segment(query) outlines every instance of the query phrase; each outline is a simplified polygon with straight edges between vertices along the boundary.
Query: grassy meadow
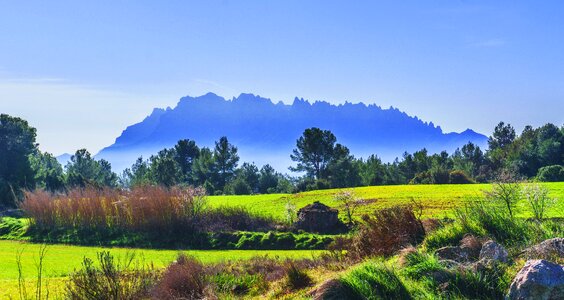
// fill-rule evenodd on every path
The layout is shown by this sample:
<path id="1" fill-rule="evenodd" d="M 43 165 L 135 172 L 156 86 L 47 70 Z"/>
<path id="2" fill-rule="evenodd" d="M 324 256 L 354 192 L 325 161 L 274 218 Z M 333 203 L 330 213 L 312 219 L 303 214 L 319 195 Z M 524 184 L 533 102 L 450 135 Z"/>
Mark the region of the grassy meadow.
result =
<path id="1" fill-rule="evenodd" d="M 50 299 L 57 299 L 62 296 L 69 274 L 80 267 L 84 256 L 95 260 L 98 251 L 109 250 L 118 260 L 122 260 L 134 253 L 137 263 L 153 265 L 157 269 L 161 269 L 169 265 L 182 252 L 194 257 L 205 265 L 228 261 L 244 261 L 260 255 L 282 260 L 318 257 L 324 250 L 167 250 L 93 247 L 52 244 L 47 246 L 47 253 L 44 260 L 43 283 L 49 285 Z M 355 212 L 355 217 L 384 208 L 389 208 L 395 205 L 411 204 L 413 200 L 423 205 L 423 218 L 438 218 L 454 216 L 454 209 L 484 198 L 484 192 L 491 189 L 491 184 L 469 184 L 467 185 L 407 185 L 363 187 L 348 189 L 361 201 Z M 344 218 L 342 204 L 333 198 L 342 189 L 327 189 L 294 194 L 279 194 L 240 196 L 207 196 L 207 204 L 215 208 L 224 206 L 243 207 L 251 213 L 270 216 L 281 221 L 285 219 L 286 204 L 290 201 L 298 209 L 315 201 L 319 201 L 340 210 L 341 218 Z M 0 240 L 0 299 L 19 299 L 18 270 L 16 260 L 17 253 L 21 251 L 21 262 L 28 295 L 33 295 L 35 288 L 36 268 L 40 251 L 42 245 L 12 240 Z M 317 285 L 328 279 L 336 278 L 355 287 L 358 281 L 365 277 L 364 273 L 392 272 L 396 257 L 386 261 L 369 262 L 348 270 L 349 265 L 333 267 L 319 267 L 308 269 L 309 274 Z M 456 230 L 460 227 L 456 222 L 428 237 L 424 243 L 430 252 L 435 248 L 428 246 L 433 242 L 441 246 L 458 241 L 465 231 Z M 307 298 L 309 289 L 298 290 L 288 294 L 283 282 L 278 279 L 269 287 L 253 297 L 265 298 L 262 292 L 268 293 L 265 297 L 290 299 Z M 547 217 L 564 217 L 564 181 L 556 183 L 540 183 L 549 189 L 550 197 L 558 199 L 556 203 L 547 213 Z M 409 293 L 423 297 L 432 296 L 427 288 L 422 288 L 423 283 L 414 281 L 410 278 L 409 268 L 404 266 L 404 270 L 396 274 L 400 281 L 407 286 Z M 524 222 L 522 218 L 533 216 L 524 199 L 518 203 L 518 218 Z M 552 225 L 552 235 L 561 231 Z M 513 274 L 517 271 L 515 266 L 508 274 Z M 476 236 L 482 235 L 481 231 L 475 231 Z M 435 258 L 424 256 L 431 260 Z M 519 261 L 520 267 L 524 261 Z"/>
<path id="2" fill-rule="evenodd" d="M 468 201 L 484 198 L 484 191 L 491 190 L 491 184 L 447 184 L 443 185 L 408 185 L 374 186 L 344 189 L 353 191 L 356 197 L 365 201 L 355 210 L 355 216 L 359 216 L 377 209 L 411 203 L 411 199 L 419 202 L 424 206 L 423 218 L 439 218 L 445 216 L 451 216 L 454 209 L 463 205 Z M 343 212 L 340 202 L 334 200 L 334 195 L 343 189 L 327 189 L 293 194 L 277 194 L 233 196 L 209 196 L 208 200 L 211 206 L 242 206 L 254 213 L 269 215 L 279 219 L 285 219 L 285 206 L 290 200 L 298 209 L 315 201 L 320 201 L 325 204 L 340 209 L 341 217 Z M 550 196 L 559 199 L 558 203 L 547 213 L 549 217 L 564 216 L 564 182 L 556 182 L 554 183 L 540 183 L 550 189 Z M 518 217 L 529 217 L 530 213 L 524 200 L 519 203 L 520 210 Z"/>
<path id="3" fill-rule="evenodd" d="M 64 280 L 72 271 L 80 267 L 84 256 L 95 260 L 97 252 L 108 250 L 117 258 L 122 260 L 128 255 L 133 254 L 138 261 L 153 265 L 158 269 L 166 266 L 176 259 L 180 251 L 196 258 L 205 264 L 216 263 L 226 261 L 246 260 L 257 256 L 267 256 L 273 258 L 285 259 L 312 258 L 322 251 L 308 250 L 187 250 L 186 251 L 118 248 L 88 247 L 65 245 L 48 245 L 46 254 L 43 264 L 44 280 L 50 281 L 50 290 L 56 296 L 61 291 Z M 14 241 L 0 241 L 0 299 L 18 298 L 18 271 L 16 261 L 17 252 L 22 251 L 21 261 L 23 273 L 26 279 L 29 293 L 33 291 L 35 279 L 37 274 L 36 267 L 38 260 L 41 245 Z"/>

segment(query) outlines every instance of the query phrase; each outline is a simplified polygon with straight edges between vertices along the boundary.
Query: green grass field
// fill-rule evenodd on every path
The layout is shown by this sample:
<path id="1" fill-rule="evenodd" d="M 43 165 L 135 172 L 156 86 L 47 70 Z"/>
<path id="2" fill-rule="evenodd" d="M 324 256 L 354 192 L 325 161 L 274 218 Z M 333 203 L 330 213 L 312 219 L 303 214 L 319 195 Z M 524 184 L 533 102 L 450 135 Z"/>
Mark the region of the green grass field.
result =
<path id="1" fill-rule="evenodd" d="M 80 266 L 84 257 L 95 259 L 98 251 L 109 250 L 117 259 L 122 259 L 129 253 L 134 253 L 135 257 L 140 262 L 151 263 L 158 268 L 164 267 L 174 260 L 180 251 L 172 250 L 158 250 L 115 248 L 87 247 L 63 245 L 48 245 L 44 263 L 44 277 L 51 281 L 52 292 L 59 293 L 62 286 L 62 282 L 72 271 Z M 16 255 L 18 251 L 23 250 L 21 263 L 24 275 L 28 282 L 28 292 L 33 290 L 33 283 L 37 273 L 36 266 L 39 256 L 40 244 L 25 243 L 13 241 L 0 241 L 0 299 L 7 299 L 11 296 L 15 298 L 18 292 L 18 271 L 16 263 Z M 249 259 L 256 256 L 265 256 L 282 259 L 291 258 L 309 258 L 320 253 L 320 251 L 302 250 L 304 251 L 294 250 L 287 251 L 281 250 L 224 250 L 220 251 L 206 250 L 190 250 L 182 252 L 195 257 L 204 263 L 214 263 L 224 261 Z"/>
<path id="2" fill-rule="evenodd" d="M 389 207 L 398 204 L 409 204 L 412 199 L 420 202 L 424 205 L 423 217 L 439 217 L 452 215 L 453 209 L 464 205 L 465 202 L 484 197 L 483 191 L 492 189 L 490 184 L 470 184 L 466 185 L 405 185 L 360 187 L 345 190 L 352 190 L 357 197 L 363 199 L 367 203 L 358 207 L 355 213 L 356 217 L 379 208 Z M 281 194 L 238 196 L 209 196 L 209 201 L 211 206 L 243 206 L 255 213 L 269 215 L 279 219 L 284 219 L 286 202 L 290 201 L 295 204 L 298 209 L 315 201 L 320 201 L 325 204 L 342 210 L 339 203 L 332 198 L 340 189 L 329 189 L 293 194 Z M 550 191 L 550 196 L 558 199 L 557 205 L 548 211 L 548 216 L 553 217 L 564 216 L 564 181 L 555 183 L 543 183 Z M 524 200 L 519 205 L 520 209 L 519 216 L 526 217 L 531 216 Z"/>
<path id="3" fill-rule="evenodd" d="M 424 206 L 423 217 L 435 217 L 452 216 L 453 210 L 468 202 L 483 197 L 483 191 L 491 189 L 490 184 L 473 184 L 469 185 L 411 185 L 363 187 L 351 189 L 357 197 L 364 200 L 355 213 L 356 217 L 373 210 L 400 204 L 409 204 L 413 198 Z M 152 263 L 157 267 L 163 267 L 175 259 L 179 251 L 173 250 L 159 250 L 88 247 L 61 245 L 49 245 L 44 263 L 45 277 L 49 279 L 52 295 L 61 295 L 66 276 L 81 264 L 83 257 L 95 258 L 97 252 L 109 249 L 115 256 L 123 258 L 129 252 L 134 252 L 137 258 L 146 263 Z M 254 213 L 268 215 L 283 220 L 285 216 L 285 206 L 290 200 L 298 209 L 317 200 L 343 211 L 338 202 L 334 200 L 334 195 L 341 190 L 333 189 L 291 194 L 257 195 L 247 196 L 209 196 L 208 201 L 211 206 L 242 206 Z M 18 272 L 16 264 L 16 253 L 23 248 L 22 263 L 25 277 L 27 278 L 28 293 L 32 292 L 36 270 L 36 263 L 41 245 L 11 241 L 0 241 L 0 299 L 18 298 Z M 190 250 L 185 252 L 196 257 L 204 263 L 210 263 L 228 260 L 241 260 L 260 255 L 266 255 L 270 257 L 289 258 L 308 258 L 320 251 L 272 250 L 263 251 L 249 250 Z M 548 211 L 548 217 L 564 217 L 564 182 L 543 184 L 550 189 L 550 196 L 557 199 L 556 205 Z M 531 216 L 530 210 L 523 199 L 519 204 L 518 216 L 523 217 Z"/>

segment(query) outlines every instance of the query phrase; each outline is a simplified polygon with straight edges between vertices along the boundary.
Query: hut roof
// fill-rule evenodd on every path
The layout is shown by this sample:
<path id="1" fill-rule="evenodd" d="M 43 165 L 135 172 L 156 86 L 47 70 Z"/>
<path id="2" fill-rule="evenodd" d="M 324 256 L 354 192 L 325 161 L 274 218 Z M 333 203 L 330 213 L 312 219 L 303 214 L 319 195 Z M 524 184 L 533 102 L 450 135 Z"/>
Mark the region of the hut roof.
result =
<path id="1" fill-rule="evenodd" d="M 338 212 L 337 210 L 330 207 L 324 204 L 319 202 L 320 201 L 315 201 L 314 203 L 307 205 L 299 210 L 298 212 L 300 213 L 303 212 Z"/>

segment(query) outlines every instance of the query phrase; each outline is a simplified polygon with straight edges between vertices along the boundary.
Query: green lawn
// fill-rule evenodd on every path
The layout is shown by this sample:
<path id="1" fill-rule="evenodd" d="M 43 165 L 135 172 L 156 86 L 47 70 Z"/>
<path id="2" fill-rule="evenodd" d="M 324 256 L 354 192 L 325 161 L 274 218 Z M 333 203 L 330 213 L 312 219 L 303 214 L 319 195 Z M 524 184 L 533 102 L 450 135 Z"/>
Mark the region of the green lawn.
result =
<path id="1" fill-rule="evenodd" d="M 63 285 L 62 282 L 66 276 L 76 268 L 80 267 L 83 257 L 96 258 L 96 253 L 103 250 L 108 250 L 119 259 L 123 259 L 127 253 L 134 253 L 136 258 L 145 263 L 152 263 L 159 268 L 167 265 L 174 260 L 180 251 L 174 250 L 159 250 L 89 247 L 62 245 L 47 245 L 47 252 L 44 262 L 44 277 L 51 281 L 50 285 L 55 293 L 59 293 Z M 15 296 L 18 292 L 18 272 L 16 262 L 16 255 L 19 250 L 23 249 L 22 258 L 23 272 L 28 281 L 28 291 L 32 291 L 33 283 L 36 276 L 36 265 L 41 245 L 14 241 L 0 241 L 0 300 Z M 290 258 L 309 258 L 320 253 L 320 251 L 302 250 L 292 250 L 288 251 L 280 250 L 191 250 L 182 252 L 194 256 L 204 263 L 211 263 L 229 260 L 240 260 L 249 259 L 255 256 L 267 256 L 281 259 Z"/>
<path id="2" fill-rule="evenodd" d="M 356 212 L 356 217 L 379 208 L 392 206 L 398 204 L 408 204 L 412 198 L 424 205 L 423 217 L 441 217 L 447 215 L 451 215 L 454 208 L 461 206 L 466 202 L 478 198 L 483 198 L 483 191 L 491 189 L 491 184 L 469 184 L 467 185 L 405 185 L 361 187 L 346 190 L 353 190 L 356 196 L 366 200 L 366 204 L 360 206 Z M 286 202 L 291 201 L 299 208 L 318 200 L 332 207 L 340 208 L 340 204 L 332 198 L 340 189 L 331 189 L 307 192 L 296 194 L 282 194 L 239 196 L 208 196 L 209 201 L 212 206 L 226 205 L 231 206 L 243 206 L 256 213 L 270 215 L 279 219 L 284 219 Z M 550 195 L 558 200 L 558 204 L 548 212 L 548 216 L 564 216 L 564 181 L 555 183 L 542 183 L 550 189 Z M 526 204 L 523 200 L 519 205 L 521 209 L 520 216 L 526 217 L 530 215 Z"/>

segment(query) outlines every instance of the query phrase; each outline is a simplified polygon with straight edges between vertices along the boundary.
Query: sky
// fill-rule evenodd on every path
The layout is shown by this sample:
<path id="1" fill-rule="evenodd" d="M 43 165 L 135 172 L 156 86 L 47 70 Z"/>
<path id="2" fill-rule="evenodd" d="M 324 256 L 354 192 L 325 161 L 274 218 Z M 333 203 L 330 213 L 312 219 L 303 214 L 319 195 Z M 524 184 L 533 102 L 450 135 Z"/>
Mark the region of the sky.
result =
<path id="1" fill-rule="evenodd" d="M 247 92 L 290 104 L 295 97 L 334 103 L 353 102 L 375 103 L 385 108 L 392 106 L 442 127 L 444 131 L 462 131 L 469 127 L 488 136 L 499 121 L 509 122 L 520 132 L 525 125 L 539 126 L 551 122 L 562 127 L 564 119 L 564 1 L 460 1 L 448 0 L 426 1 L 275 1 L 253 0 L 229 1 L 0 1 L 0 112 L 24 118 L 37 129 L 40 148 L 56 155 L 85 147 L 93 153 L 111 144 L 127 126 L 139 122 L 156 107 L 174 107 L 180 98 L 187 95 L 198 96 L 211 91 L 228 99 Z"/>

